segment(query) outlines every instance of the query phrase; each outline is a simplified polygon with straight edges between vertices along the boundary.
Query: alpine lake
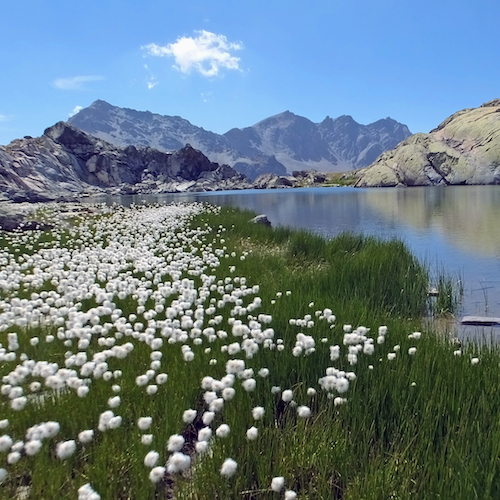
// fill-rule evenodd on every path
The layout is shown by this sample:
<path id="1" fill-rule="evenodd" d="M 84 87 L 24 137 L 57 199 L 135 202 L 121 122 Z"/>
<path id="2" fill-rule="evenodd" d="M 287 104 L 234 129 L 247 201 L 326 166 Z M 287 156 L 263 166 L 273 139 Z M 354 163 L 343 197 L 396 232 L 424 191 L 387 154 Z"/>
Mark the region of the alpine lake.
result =
<path id="1" fill-rule="evenodd" d="M 500 317 L 500 186 L 444 186 L 440 187 L 378 188 L 328 187 L 285 189 L 228 191 L 110 197 L 89 200 L 124 205 L 150 203 L 167 203 L 172 201 L 203 202 L 221 206 L 228 205 L 251 210 L 258 214 L 265 214 L 273 226 L 284 226 L 303 229 L 331 238 L 343 232 L 361 233 L 384 239 L 401 239 L 418 259 L 428 267 L 433 287 L 443 274 L 452 281 L 456 292 L 463 291 L 460 302 L 453 317 L 433 322 L 438 329 L 463 341 L 473 341 L 483 344 L 498 344 L 500 340 L 500 327 L 463 325 L 460 320 L 465 316 Z"/>

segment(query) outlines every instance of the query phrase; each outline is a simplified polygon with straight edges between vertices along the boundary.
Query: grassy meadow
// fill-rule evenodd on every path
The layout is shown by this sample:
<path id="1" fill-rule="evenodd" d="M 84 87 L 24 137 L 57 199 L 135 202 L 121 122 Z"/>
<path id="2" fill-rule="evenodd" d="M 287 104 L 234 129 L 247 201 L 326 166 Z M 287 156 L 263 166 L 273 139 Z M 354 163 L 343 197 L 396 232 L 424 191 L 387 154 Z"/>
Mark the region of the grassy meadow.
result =
<path id="1" fill-rule="evenodd" d="M 64 205 L 47 205 L 36 215 L 56 222 L 54 230 L 0 233 L 0 498 L 59 499 L 344 499 L 500 499 L 500 357 L 498 351 L 469 345 L 461 348 L 422 326 L 428 310 L 429 274 L 402 243 L 343 233 L 332 241 L 304 232 L 252 224 L 250 212 L 198 204 L 170 205 L 99 208 L 99 215 L 78 212 L 63 218 Z"/>

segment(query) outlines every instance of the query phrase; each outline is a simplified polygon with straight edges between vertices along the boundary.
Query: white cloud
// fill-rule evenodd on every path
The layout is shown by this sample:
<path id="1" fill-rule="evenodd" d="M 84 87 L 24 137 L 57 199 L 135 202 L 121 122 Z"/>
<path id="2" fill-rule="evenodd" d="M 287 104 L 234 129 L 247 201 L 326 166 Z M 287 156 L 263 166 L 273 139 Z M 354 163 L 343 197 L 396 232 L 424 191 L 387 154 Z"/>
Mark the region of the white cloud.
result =
<path id="1" fill-rule="evenodd" d="M 239 63 L 240 59 L 232 54 L 233 51 L 241 50 L 243 47 L 241 43 L 229 42 L 225 36 L 203 30 L 196 32 L 198 37 L 181 37 L 175 43 L 162 46 L 153 43 L 142 47 L 149 55 L 160 57 L 169 56 L 174 57 L 175 63 L 175 67 L 184 74 L 188 74 L 194 71 L 198 72 L 204 76 L 211 77 L 219 75 L 222 69 L 226 69 L 239 70 Z"/>
<path id="2" fill-rule="evenodd" d="M 147 86 L 148 90 L 150 90 L 154 88 L 154 87 L 158 85 L 158 82 L 153 80 L 151 80 L 147 82 Z"/>
<path id="3" fill-rule="evenodd" d="M 80 111 L 84 108 L 83 107 L 78 105 L 77 105 L 70 114 L 69 112 L 69 117 L 71 117 L 75 115 Z"/>
<path id="4" fill-rule="evenodd" d="M 104 76 L 92 75 L 85 75 L 83 76 L 77 76 L 73 77 L 56 79 L 53 83 L 58 88 L 62 90 L 85 90 L 85 84 L 91 82 L 104 80 Z"/>
<path id="5" fill-rule="evenodd" d="M 0 122 L 3 122 L 8 120 L 8 117 L 6 115 L 0 114 Z"/>

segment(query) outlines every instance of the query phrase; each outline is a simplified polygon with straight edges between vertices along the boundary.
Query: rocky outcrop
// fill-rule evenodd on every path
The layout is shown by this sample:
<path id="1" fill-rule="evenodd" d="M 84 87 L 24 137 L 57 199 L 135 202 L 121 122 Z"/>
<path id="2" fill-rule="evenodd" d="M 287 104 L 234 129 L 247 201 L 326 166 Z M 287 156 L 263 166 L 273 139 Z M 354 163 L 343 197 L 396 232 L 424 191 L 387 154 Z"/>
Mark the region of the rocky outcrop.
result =
<path id="1" fill-rule="evenodd" d="M 428 134 L 416 134 L 403 141 L 395 148 L 380 155 L 372 165 L 357 172 L 357 187 L 415 186 L 444 185 L 500 184 L 500 99 L 496 99 L 476 108 L 465 109 L 454 114 L 448 118 Z"/>
<path id="2" fill-rule="evenodd" d="M 208 160 L 201 152 L 188 145 L 173 153 L 168 153 L 149 148 L 131 146 L 117 147 L 82 131 L 62 121 L 46 130 L 42 137 L 19 139 L 0 149 L 0 189 L 7 197 L 19 201 L 48 201 L 84 193 L 96 194 L 103 192 L 125 193 L 130 192 L 172 192 L 246 188 L 252 186 L 248 180 L 226 164 L 221 166 Z"/>
<path id="3" fill-rule="evenodd" d="M 254 187 L 257 189 L 272 189 L 298 187 L 314 187 L 321 186 L 329 182 L 328 174 L 318 172 L 314 170 L 307 171 L 294 171 L 291 175 L 285 176 L 281 176 L 274 174 L 263 174 L 254 181 Z"/>
<path id="4" fill-rule="evenodd" d="M 264 173 L 273 173 L 279 176 L 285 176 L 294 170 L 305 170 L 316 169 L 322 171 L 337 172 L 367 166 L 382 152 L 393 147 L 399 142 L 409 136 L 410 132 L 406 126 L 388 117 L 368 125 L 360 125 L 351 116 L 344 116 L 334 119 L 328 117 L 319 124 L 287 111 L 263 120 L 252 126 L 241 129 L 235 128 L 222 135 L 207 131 L 178 116 L 166 116 L 113 106 L 103 100 L 98 100 L 69 119 L 69 123 L 102 139 L 120 146 L 132 145 L 139 146 L 148 146 L 164 151 L 178 149 L 189 143 L 202 152 L 212 161 L 229 165 L 252 180 Z"/>

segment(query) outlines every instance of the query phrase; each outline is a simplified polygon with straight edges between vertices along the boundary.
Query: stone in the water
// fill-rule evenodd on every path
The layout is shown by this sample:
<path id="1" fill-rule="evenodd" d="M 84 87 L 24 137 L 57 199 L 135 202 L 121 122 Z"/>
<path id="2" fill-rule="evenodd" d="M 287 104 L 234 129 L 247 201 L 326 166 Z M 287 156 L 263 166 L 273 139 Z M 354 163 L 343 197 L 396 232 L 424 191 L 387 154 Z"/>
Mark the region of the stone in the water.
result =
<path id="1" fill-rule="evenodd" d="M 270 227 L 271 225 L 271 223 L 265 214 L 260 214 L 262 215 L 258 215 L 250 220 L 250 222 L 254 222 L 253 223 L 265 225 Z"/>
<path id="2" fill-rule="evenodd" d="M 464 316 L 461 323 L 465 325 L 476 325 L 481 326 L 479 325 L 490 326 L 500 326 L 500 318 L 496 317 L 471 316 Z"/>

